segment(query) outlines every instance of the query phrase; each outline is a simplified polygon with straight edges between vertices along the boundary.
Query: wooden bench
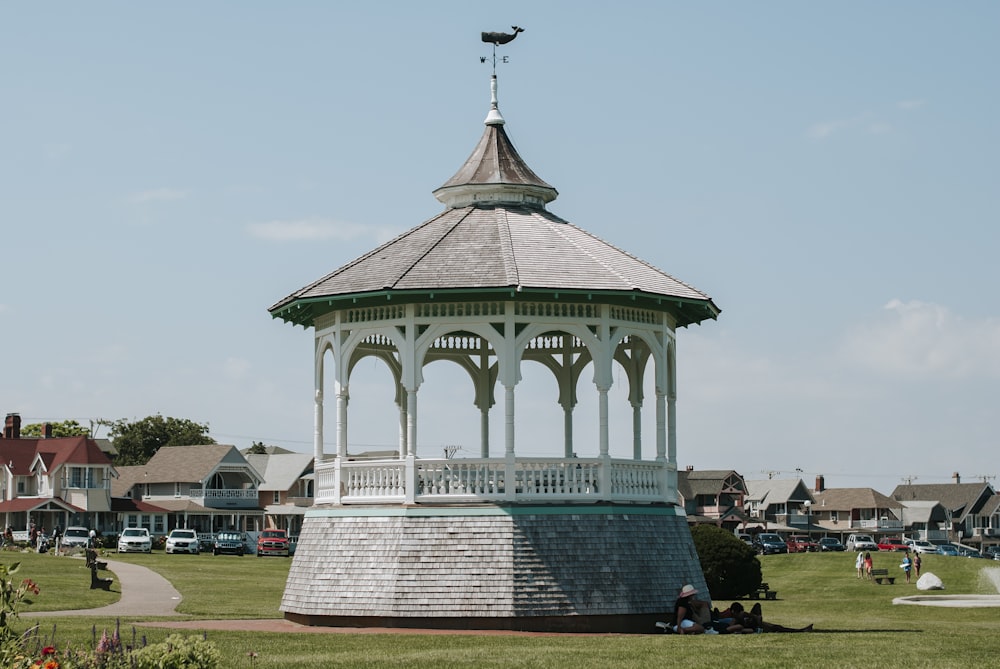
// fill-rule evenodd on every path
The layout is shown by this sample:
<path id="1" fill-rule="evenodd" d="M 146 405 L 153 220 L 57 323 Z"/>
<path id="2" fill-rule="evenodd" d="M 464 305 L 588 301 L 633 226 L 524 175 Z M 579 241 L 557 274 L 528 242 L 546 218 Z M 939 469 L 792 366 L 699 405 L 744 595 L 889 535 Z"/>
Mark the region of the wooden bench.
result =
<path id="1" fill-rule="evenodd" d="M 99 577 L 97 573 L 98 568 L 96 564 L 90 566 L 91 576 L 91 582 L 90 589 L 98 589 L 109 590 L 113 582 L 113 578 L 108 577 L 108 578 Z"/>
<path id="2" fill-rule="evenodd" d="M 763 598 L 766 600 L 775 600 L 777 595 L 777 590 L 771 590 L 768 583 L 765 582 L 760 584 L 757 590 L 754 591 L 749 594 L 749 598 L 757 600 Z"/>
<path id="3" fill-rule="evenodd" d="M 95 567 L 100 570 L 107 570 L 107 562 L 98 560 L 96 551 L 88 548 L 86 551 L 86 564 L 89 569 Z"/>
<path id="4" fill-rule="evenodd" d="M 872 569 L 871 574 L 872 578 L 877 584 L 882 585 L 883 580 L 888 582 L 888 584 L 894 584 L 895 578 L 894 576 L 889 576 L 888 569 Z"/>

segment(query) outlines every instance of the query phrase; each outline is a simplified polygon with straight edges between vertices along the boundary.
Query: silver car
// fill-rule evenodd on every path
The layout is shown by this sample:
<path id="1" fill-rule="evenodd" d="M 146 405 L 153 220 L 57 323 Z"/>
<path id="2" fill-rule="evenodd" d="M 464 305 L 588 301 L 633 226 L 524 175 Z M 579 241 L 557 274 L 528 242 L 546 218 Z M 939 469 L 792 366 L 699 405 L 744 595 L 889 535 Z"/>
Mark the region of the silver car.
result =
<path id="1" fill-rule="evenodd" d="M 63 548 L 85 548 L 89 541 L 89 532 L 88 528 L 76 526 L 73 526 L 66 529 L 61 538 L 60 543 Z"/>
<path id="2" fill-rule="evenodd" d="M 198 555 L 200 551 L 198 535 L 194 530 L 188 529 L 175 529 L 170 531 L 165 544 L 165 553 L 186 553 Z"/>

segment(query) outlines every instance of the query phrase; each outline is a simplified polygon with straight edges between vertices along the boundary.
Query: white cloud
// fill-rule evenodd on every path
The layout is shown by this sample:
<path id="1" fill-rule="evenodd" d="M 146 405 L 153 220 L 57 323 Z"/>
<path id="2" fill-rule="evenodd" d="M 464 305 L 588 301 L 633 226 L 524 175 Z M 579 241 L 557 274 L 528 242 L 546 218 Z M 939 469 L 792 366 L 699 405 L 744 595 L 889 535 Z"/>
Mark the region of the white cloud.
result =
<path id="1" fill-rule="evenodd" d="M 917 301 L 904 302 L 894 298 L 885 305 L 882 317 L 875 322 L 857 328 L 848 334 L 842 352 L 850 361 L 879 373 L 912 377 L 935 376 L 949 378 L 1000 377 L 1000 319 L 988 319 L 977 321 L 963 319 L 944 306 Z"/>
<path id="2" fill-rule="evenodd" d="M 919 108 L 925 105 L 926 101 L 922 99 L 913 99 L 909 100 L 902 100 L 897 103 L 897 108 L 905 110 L 910 110 Z"/>
<path id="3" fill-rule="evenodd" d="M 246 227 L 250 235 L 257 238 L 272 241 L 308 241 L 333 239 L 343 241 L 348 241 L 368 237 L 383 242 L 396 234 L 388 228 L 317 218 L 307 218 L 298 220 L 277 220 L 250 224 Z"/>
<path id="4" fill-rule="evenodd" d="M 183 199 L 188 196 L 188 192 L 183 190 L 164 188 L 152 189 L 139 192 L 132 195 L 128 198 L 129 202 L 136 204 L 161 201 L 173 201 Z"/>

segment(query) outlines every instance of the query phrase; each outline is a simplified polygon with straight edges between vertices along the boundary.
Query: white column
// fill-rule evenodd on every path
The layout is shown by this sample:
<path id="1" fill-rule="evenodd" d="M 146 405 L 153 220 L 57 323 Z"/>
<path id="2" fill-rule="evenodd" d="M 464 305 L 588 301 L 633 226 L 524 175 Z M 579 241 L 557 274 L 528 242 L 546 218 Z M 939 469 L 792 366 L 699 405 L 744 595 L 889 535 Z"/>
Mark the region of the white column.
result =
<path id="1" fill-rule="evenodd" d="M 633 435 L 633 458 L 636 460 L 642 460 L 641 417 L 641 405 L 637 403 L 632 403 L 632 409 L 633 423 L 632 427 Z"/>
<path id="2" fill-rule="evenodd" d="M 398 408 L 399 432 L 399 444 L 398 448 L 400 459 L 405 458 L 408 452 L 407 434 L 408 430 L 408 418 L 406 392 L 404 388 L 400 390 L 402 396 Z"/>
<path id="3" fill-rule="evenodd" d="M 485 458 L 489 458 L 489 408 L 484 406 L 481 410 L 481 450 L 480 457 Z"/>
<path id="4" fill-rule="evenodd" d="M 665 394 L 657 387 L 656 394 L 656 460 L 666 460 L 666 401 Z"/>
<path id="5" fill-rule="evenodd" d="M 515 398 L 513 385 L 508 386 L 504 385 L 505 397 L 505 451 L 506 455 L 513 456 L 515 452 Z"/>
<path id="6" fill-rule="evenodd" d="M 337 394 L 337 424 L 338 430 L 337 435 L 338 457 L 346 457 L 348 449 L 347 436 L 347 428 L 348 414 L 347 410 L 349 394 L 347 386 L 343 384 L 338 383 Z"/>
<path id="7" fill-rule="evenodd" d="M 315 386 L 314 407 L 314 461 L 319 464 L 324 458 L 324 450 L 323 441 L 324 437 L 323 422 L 324 416 L 323 397 L 323 393 L 321 385 Z"/>
<path id="8" fill-rule="evenodd" d="M 608 405 L 608 394 L 609 388 L 605 387 L 598 387 L 599 399 L 599 454 L 605 457 L 609 455 L 609 428 Z"/>
<path id="9" fill-rule="evenodd" d="M 480 353 L 477 391 L 481 417 L 480 456 L 484 458 L 489 458 L 489 413 L 491 402 L 491 379 L 488 350 L 488 342 L 484 339 L 480 339 Z"/>
<path id="10" fill-rule="evenodd" d="M 573 458 L 573 408 L 567 404 L 564 404 L 564 457 L 569 458 Z"/>
<path id="11" fill-rule="evenodd" d="M 407 422 L 407 433 L 406 437 L 408 450 L 407 451 L 407 456 L 417 456 L 417 388 L 410 389 L 406 388 Z"/>

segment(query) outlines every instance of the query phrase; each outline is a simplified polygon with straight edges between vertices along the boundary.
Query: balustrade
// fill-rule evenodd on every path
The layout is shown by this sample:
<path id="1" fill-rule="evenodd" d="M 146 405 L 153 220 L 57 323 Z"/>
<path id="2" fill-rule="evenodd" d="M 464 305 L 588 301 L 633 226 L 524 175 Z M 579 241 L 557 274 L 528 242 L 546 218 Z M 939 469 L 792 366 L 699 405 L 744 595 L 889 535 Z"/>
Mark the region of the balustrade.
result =
<path id="1" fill-rule="evenodd" d="M 352 461 L 338 458 L 316 464 L 317 503 L 381 503 L 394 504 L 409 501 L 420 504 L 486 501 L 504 502 L 607 501 L 643 503 L 669 501 L 665 487 L 667 463 L 644 461 L 600 459 L 517 458 L 511 459 L 407 459 Z"/>

